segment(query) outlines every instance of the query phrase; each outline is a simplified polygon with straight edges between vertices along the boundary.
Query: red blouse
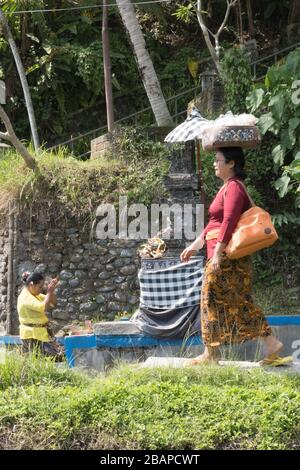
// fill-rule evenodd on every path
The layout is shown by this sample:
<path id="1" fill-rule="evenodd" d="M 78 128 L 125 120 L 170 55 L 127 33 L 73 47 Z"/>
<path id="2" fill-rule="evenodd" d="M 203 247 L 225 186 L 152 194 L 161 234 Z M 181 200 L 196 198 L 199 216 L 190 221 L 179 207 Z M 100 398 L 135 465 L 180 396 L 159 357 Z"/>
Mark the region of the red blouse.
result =
<path id="1" fill-rule="evenodd" d="M 209 221 L 203 232 L 203 236 L 213 229 L 221 229 L 218 238 L 206 241 L 207 247 L 207 259 L 210 259 L 213 255 L 217 242 L 228 243 L 235 229 L 241 215 L 244 212 L 250 208 L 251 204 L 243 186 L 237 178 L 231 178 L 226 186 L 221 188 L 210 205 L 209 210 Z M 227 194 L 223 194 L 225 190 Z"/>

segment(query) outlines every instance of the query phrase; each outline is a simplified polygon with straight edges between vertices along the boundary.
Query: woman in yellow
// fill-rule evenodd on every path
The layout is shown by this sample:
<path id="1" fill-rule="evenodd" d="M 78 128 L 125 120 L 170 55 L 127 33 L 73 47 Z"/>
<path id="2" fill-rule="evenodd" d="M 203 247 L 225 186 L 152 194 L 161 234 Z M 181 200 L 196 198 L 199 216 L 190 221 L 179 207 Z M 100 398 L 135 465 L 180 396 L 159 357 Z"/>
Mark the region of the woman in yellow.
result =
<path id="1" fill-rule="evenodd" d="M 44 286 L 44 278 L 42 274 L 37 272 L 29 273 L 27 272 L 22 275 L 23 282 L 25 285 L 18 298 L 17 307 L 20 324 L 20 335 L 23 345 L 23 351 L 27 352 L 35 348 L 45 355 L 56 356 L 61 355 L 61 347 L 50 336 L 48 332 L 48 325 L 49 321 L 46 312 L 50 306 L 54 307 L 56 303 L 55 289 L 58 283 L 58 279 L 52 279 L 48 286 L 46 295 L 41 293 Z"/>

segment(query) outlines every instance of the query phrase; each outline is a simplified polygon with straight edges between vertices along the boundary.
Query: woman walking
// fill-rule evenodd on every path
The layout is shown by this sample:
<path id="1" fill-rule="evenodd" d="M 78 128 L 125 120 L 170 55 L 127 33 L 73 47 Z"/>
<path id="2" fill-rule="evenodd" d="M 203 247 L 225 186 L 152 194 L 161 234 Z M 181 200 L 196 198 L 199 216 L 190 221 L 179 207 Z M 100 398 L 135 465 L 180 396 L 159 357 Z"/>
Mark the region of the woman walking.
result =
<path id="1" fill-rule="evenodd" d="M 265 357 L 261 364 L 272 364 L 281 360 L 277 354 L 283 349 L 283 344 L 274 336 L 260 308 L 254 304 L 251 293 L 252 275 L 252 265 L 250 256 L 232 260 L 227 257 L 224 251 L 234 231 L 242 213 L 252 206 L 242 181 L 245 177 L 244 165 L 245 161 L 243 150 L 238 147 L 217 149 L 214 167 L 216 176 L 223 180 L 223 185 L 215 197 L 209 208 L 209 222 L 199 237 L 181 253 L 181 261 L 185 263 L 198 250 L 207 244 L 207 262 L 205 269 L 201 297 L 201 315 L 202 337 L 205 347 L 204 353 L 189 362 L 193 364 L 198 364 L 210 361 L 217 361 L 219 354 L 219 347 L 224 344 L 239 343 L 257 338 L 262 338 L 265 349 Z"/>

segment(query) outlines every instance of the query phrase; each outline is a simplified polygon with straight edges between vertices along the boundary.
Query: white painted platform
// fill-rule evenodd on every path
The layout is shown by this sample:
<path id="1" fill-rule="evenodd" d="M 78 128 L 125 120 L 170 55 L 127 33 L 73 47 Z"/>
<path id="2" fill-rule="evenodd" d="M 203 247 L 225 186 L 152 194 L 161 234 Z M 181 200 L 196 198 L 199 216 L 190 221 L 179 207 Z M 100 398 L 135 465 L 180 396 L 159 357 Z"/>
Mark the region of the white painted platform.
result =
<path id="1" fill-rule="evenodd" d="M 143 363 L 143 367 L 173 367 L 177 368 L 182 367 L 196 367 L 188 363 L 192 358 L 178 357 L 159 357 L 151 356 Z M 219 361 L 217 365 L 224 366 L 235 366 L 240 367 L 243 369 L 253 369 L 257 367 L 261 367 L 258 362 L 242 361 Z"/>
<path id="2" fill-rule="evenodd" d="M 299 362 L 277 367 L 271 367 L 261 366 L 259 362 L 241 361 L 219 361 L 218 364 L 220 366 L 234 366 L 238 367 L 242 369 L 248 369 L 261 368 L 278 372 L 293 372 L 300 373 L 300 364 Z M 141 367 L 150 368 L 169 367 L 173 368 L 192 367 L 198 367 L 189 364 L 190 359 L 186 358 L 172 357 L 158 357 L 150 356 L 145 362 L 141 364 Z"/>

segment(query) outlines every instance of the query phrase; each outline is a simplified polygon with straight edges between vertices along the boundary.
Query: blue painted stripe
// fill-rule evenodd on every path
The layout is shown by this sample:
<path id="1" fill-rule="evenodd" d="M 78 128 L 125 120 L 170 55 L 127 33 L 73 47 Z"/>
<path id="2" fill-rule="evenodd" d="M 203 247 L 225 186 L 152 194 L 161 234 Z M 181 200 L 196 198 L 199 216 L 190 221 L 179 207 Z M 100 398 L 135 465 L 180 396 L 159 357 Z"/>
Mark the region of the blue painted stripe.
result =
<path id="1" fill-rule="evenodd" d="M 97 347 L 106 348 L 104 347 L 115 348 L 145 347 L 163 346 L 162 347 L 176 346 L 180 347 L 203 344 L 200 336 L 194 336 L 187 339 L 175 339 L 171 340 L 152 337 L 141 334 L 139 335 L 96 335 L 96 343 Z"/>
<path id="2" fill-rule="evenodd" d="M 22 340 L 18 337 L 20 336 L 5 335 L 4 336 L 0 336 L 0 345 L 22 345 Z"/>
<path id="3" fill-rule="evenodd" d="M 300 325 L 300 315 L 287 315 L 285 316 L 268 316 L 266 317 L 270 326 L 277 326 Z"/>
<path id="4" fill-rule="evenodd" d="M 65 351 L 66 357 L 69 367 L 74 367 L 75 363 L 75 355 L 73 352 L 74 349 L 83 349 L 96 348 L 96 336 L 92 334 L 93 335 L 82 335 L 66 336 L 65 339 Z"/>
<path id="5" fill-rule="evenodd" d="M 4 336 L 0 336 L 0 345 L 22 345 L 22 341 L 19 336 L 16 336 L 6 335 Z M 57 337 L 57 342 L 62 345 L 64 345 L 65 341 L 65 338 L 63 337 L 59 337 L 58 339 Z"/>

